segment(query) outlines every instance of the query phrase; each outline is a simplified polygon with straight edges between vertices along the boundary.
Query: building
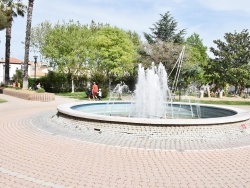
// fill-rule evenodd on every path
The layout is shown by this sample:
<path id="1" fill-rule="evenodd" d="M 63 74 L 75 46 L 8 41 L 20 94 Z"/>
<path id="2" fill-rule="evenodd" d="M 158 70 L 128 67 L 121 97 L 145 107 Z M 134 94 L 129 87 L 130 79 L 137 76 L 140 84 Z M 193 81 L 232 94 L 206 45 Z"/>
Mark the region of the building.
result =
<path id="1" fill-rule="evenodd" d="M 23 70 L 24 68 L 23 62 L 25 61 L 15 58 L 11 57 L 10 60 L 10 70 L 9 68 L 10 80 L 14 79 L 13 78 L 13 75 L 16 74 L 16 70 L 19 69 Z M 37 62 L 36 67 L 36 78 L 38 78 L 42 76 L 45 76 L 46 72 L 47 74 L 48 72 L 47 66 L 44 66 L 43 63 L 39 62 Z M 6 83 L 5 82 L 5 59 L 2 58 L 0 61 L 0 84 Z M 32 61 L 31 60 L 28 64 L 28 73 L 29 77 L 34 78 L 35 76 L 35 63 Z"/>
<path id="2" fill-rule="evenodd" d="M 9 72 L 10 80 L 14 79 L 13 78 L 13 75 L 16 74 L 16 70 L 19 69 L 23 70 L 23 60 L 22 60 L 15 58 L 11 57 L 10 59 L 10 63 Z M 0 61 L 0 84 L 6 83 L 5 82 L 5 59 L 2 58 Z M 28 71 L 28 75 L 30 71 L 30 64 L 29 62 Z"/>

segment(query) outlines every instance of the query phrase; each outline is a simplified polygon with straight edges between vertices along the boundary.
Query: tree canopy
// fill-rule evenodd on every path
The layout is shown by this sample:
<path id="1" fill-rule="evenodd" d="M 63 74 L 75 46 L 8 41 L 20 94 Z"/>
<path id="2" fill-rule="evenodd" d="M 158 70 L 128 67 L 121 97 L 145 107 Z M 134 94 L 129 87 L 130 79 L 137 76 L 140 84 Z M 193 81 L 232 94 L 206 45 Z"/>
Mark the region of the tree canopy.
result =
<path id="1" fill-rule="evenodd" d="M 0 6 L 0 31 L 6 28 L 8 22 L 7 21 L 7 17 L 3 11 L 1 4 Z"/>
<path id="2" fill-rule="evenodd" d="M 199 84 L 206 82 L 206 80 L 204 80 L 204 74 L 203 67 L 207 64 L 208 56 L 206 50 L 207 52 L 207 47 L 205 46 L 204 45 L 202 40 L 198 34 L 194 33 L 186 39 L 186 56 L 185 61 L 183 67 L 183 76 L 187 85 L 188 85 L 192 82 L 195 82 Z"/>
<path id="3" fill-rule="evenodd" d="M 244 29 L 242 32 L 238 33 L 236 31 L 233 33 L 226 33 L 224 37 L 225 41 L 218 40 L 214 40 L 214 42 L 217 46 L 217 48 L 211 47 L 210 50 L 214 54 L 215 58 L 210 60 L 206 68 L 206 73 L 208 78 L 214 82 L 217 86 L 217 88 L 221 86 L 223 87 L 227 84 L 233 85 L 237 88 L 240 88 L 241 92 L 246 86 L 250 77 L 250 36 L 248 30 Z"/>
<path id="4" fill-rule="evenodd" d="M 23 5 L 21 0 L 3 0 L 0 2 L 1 4 L 1 11 L 2 9 L 4 13 L 7 18 L 7 26 L 5 27 L 6 29 L 6 36 L 5 51 L 6 49 L 5 58 L 5 84 L 9 84 L 10 79 L 9 74 L 10 53 L 11 39 L 11 35 L 12 23 L 15 17 L 20 16 L 24 16 L 26 10 L 26 6 L 24 4 Z"/>
<path id="5" fill-rule="evenodd" d="M 44 40 L 41 39 L 33 44 L 40 45 L 42 54 L 52 62 L 54 62 L 59 71 L 71 74 L 72 80 L 76 79 L 78 75 L 89 74 L 88 70 L 92 70 L 92 73 L 98 71 L 101 73 L 106 74 L 111 81 L 113 77 L 119 78 L 125 74 L 129 74 L 133 71 L 136 54 L 136 35 L 130 35 L 125 31 L 116 27 L 112 27 L 108 25 L 96 24 L 93 22 L 89 25 L 81 25 L 79 22 L 75 23 L 72 21 L 62 24 L 58 23 L 45 31 Z M 33 29 L 34 32 L 39 30 Z"/>
<path id="6" fill-rule="evenodd" d="M 136 54 L 136 48 L 132 40 L 131 40 L 129 35 L 124 31 L 123 30 L 116 27 L 104 27 L 95 34 L 95 38 L 94 47 L 96 54 L 96 58 L 95 58 L 98 62 L 98 66 L 101 70 L 105 70 L 108 72 L 106 72 L 109 77 L 114 76 L 118 77 L 123 75 L 127 73 L 131 73 L 133 71 Z"/>
<path id="7" fill-rule="evenodd" d="M 177 25 L 178 23 L 171 15 L 169 11 L 164 14 L 165 15 L 160 14 L 161 18 L 158 22 L 156 22 L 150 30 L 151 30 L 152 34 L 150 34 L 144 33 L 144 37 L 145 37 L 148 43 L 152 43 L 157 41 L 160 40 L 166 42 L 171 42 L 180 44 L 184 42 L 184 35 L 186 34 L 186 30 L 185 29 L 179 30 L 177 29 Z"/>

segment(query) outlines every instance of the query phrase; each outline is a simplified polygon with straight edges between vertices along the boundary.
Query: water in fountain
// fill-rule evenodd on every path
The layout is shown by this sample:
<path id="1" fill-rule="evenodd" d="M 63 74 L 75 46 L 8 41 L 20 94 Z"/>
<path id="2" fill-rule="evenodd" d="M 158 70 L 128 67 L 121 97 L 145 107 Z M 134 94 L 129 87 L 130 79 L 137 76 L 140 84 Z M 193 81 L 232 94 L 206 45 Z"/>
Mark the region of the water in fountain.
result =
<path id="1" fill-rule="evenodd" d="M 120 99 L 122 98 L 122 94 L 125 93 L 129 93 L 130 91 L 129 92 L 129 87 L 122 81 L 118 84 L 117 84 L 110 94 L 109 100 L 113 100 Z"/>
<path id="2" fill-rule="evenodd" d="M 116 111 L 119 111 L 120 107 L 116 105 L 114 105 L 116 100 L 121 100 L 122 98 L 123 93 L 130 93 L 129 87 L 122 81 L 118 84 L 117 84 L 110 94 L 109 101 L 107 103 L 105 111 L 105 115 L 110 114 L 110 115 L 116 113 Z"/>
<path id="3" fill-rule="evenodd" d="M 171 93 L 168 86 L 167 73 L 162 63 L 160 63 L 158 67 L 156 67 L 153 62 L 151 66 L 151 67 L 145 70 L 145 68 L 140 64 L 139 63 L 138 74 L 138 81 L 136 85 L 135 96 L 135 103 L 134 107 L 135 115 L 136 117 L 147 118 L 166 118 L 166 99 L 170 99 L 171 101 Z"/>

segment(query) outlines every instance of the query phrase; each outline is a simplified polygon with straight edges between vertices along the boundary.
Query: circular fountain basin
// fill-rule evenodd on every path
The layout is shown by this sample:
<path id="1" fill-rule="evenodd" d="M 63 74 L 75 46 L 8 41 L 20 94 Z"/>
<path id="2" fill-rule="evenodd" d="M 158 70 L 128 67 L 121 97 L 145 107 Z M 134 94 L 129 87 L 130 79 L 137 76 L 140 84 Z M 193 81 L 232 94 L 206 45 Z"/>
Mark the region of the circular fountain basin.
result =
<path id="1" fill-rule="evenodd" d="M 196 125 L 213 125 L 234 123 L 238 122 L 242 122 L 250 119 L 250 114 L 248 111 L 232 107 L 229 107 L 213 105 L 189 103 L 179 103 L 177 102 L 171 103 L 171 107 L 176 111 L 180 111 L 182 113 L 172 118 L 161 118 L 157 117 L 153 118 L 143 118 L 133 117 L 130 109 L 133 104 L 129 101 L 114 101 L 110 102 L 100 101 L 95 101 L 93 102 L 78 102 L 59 105 L 57 108 L 58 112 L 65 115 L 80 119 L 105 122 L 124 123 L 147 125 L 171 126 Z M 190 106 L 195 112 L 197 109 L 197 105 L 199 108 L 199 117 L 194 113 L 190 113 Z"/>

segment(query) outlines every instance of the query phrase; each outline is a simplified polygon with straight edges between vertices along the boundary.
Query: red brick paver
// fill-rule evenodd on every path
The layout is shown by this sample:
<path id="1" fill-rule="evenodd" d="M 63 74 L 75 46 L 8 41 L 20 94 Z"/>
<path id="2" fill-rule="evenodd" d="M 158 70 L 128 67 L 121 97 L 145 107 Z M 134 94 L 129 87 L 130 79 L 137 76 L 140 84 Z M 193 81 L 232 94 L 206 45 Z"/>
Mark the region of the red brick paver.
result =
<path id="1" fill-rule="evenodd" d="M 32 121 L 30 121 L 30 117 L 46 111 L 55 109 L 58 104 L 69 102 L 73 100 L 57 97 L 55 101 L 49 102 L 36 102 L 19 99 L 1 94 L 0 97 L 8 100 L 9 102 L 0 104 L 0 187 L 12 188 L 47 187 L 101 187 L 99 188 L 112 187 L 118 188 L 149 187 L 155 188 L 170 187 L 195 187 L 199 188 L 204 187 L 250 187 L 250 146 L 240 148 L 219 150 L 199 151 L 185 151 L 183 152 L 147 149 L 125 148 L 91 143 L 52 134 L 40 130 L 34 126 Z"/>

